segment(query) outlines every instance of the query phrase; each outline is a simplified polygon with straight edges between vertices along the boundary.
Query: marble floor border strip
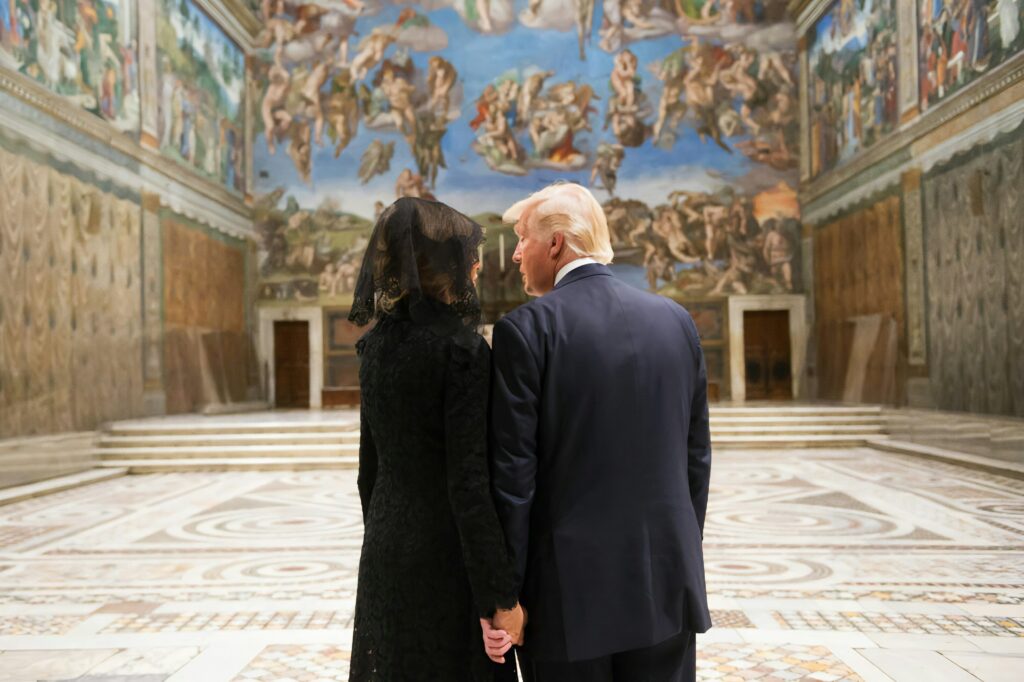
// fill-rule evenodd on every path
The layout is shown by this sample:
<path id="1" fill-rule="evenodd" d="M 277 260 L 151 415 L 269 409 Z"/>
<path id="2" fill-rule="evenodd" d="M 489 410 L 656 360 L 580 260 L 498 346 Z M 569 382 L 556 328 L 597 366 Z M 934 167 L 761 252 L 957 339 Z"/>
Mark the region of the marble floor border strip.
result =
<path id="1" fill-rule="evenodd" d="M 906 455 L 923 459 L 954 464 L 985 473 L 998 475 L 1019 480 L 1024 480 L 1024 464 L 1018 464 L 961 452 L 917 444 L 910 442 L 887 438 L 867 438 L 864 443 L 870 448 L 878 451 Z"/>
<path id="2" fill-rule="evenodd" d="M 128 474 L 128 468 L 95 468 L 87 471 L 54 478 L 38 482 L 7 488 L 0 490 L 0 506 L 13 504 L 31 499 L 74 489 L 119 478 Z"/>

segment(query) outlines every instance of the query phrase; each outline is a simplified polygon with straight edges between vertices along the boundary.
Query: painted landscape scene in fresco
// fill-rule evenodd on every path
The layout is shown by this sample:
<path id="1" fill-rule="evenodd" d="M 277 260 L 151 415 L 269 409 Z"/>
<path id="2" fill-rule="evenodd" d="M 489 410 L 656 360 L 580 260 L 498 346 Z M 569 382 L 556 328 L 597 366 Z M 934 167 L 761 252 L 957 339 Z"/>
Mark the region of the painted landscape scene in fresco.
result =
<path id="1" fill-rule="evenodd" d="M 165 154 L 192 167 L 206 177 L 239 192 L 245 192 L 244 125 L 245 55 L 204 12 L 190 0 L 160 0 L 157 29 L 158 59 L 160 149 Z"/>
<path id="2" fill-rule="evenodd" d="M 613 223 L 616 274 L 637 286 L 680 297 L 799 291 L 799 211 L 795 193 L 799 148 L 794 27 L 785 20 L 785 0 L 707 1 L 606 0 L 600 3 L 550 0 L 468 2 L 443 0 L 398 5 L 380 0 L 299 3 L 269 0 L 260 7 L 264 24 L 252 96 L 258 225 L 262 235 L 261 296 L 265 301 L 303 300 L 344 306 L 375 215 L 398 196 L 437 198 L 480 220 L 488 231 L 482 289 L 511 302 L 518 279 L 512 259 L 512 231 L 495 220 L 511 203 L 555 180 L 572 180 L 592 188 Z"/>
<path id="3" fill-rule="evenodd" d="M 897 76 L 897 32 L 893 0 L 837 0 L 814 27 L 808 52 L 809 68 L 809 109 L 811 174 L 815 176 L 836 166 L 876 143 L 880 138 L 894 129 L 898 121 Z"/>
<path id="4" fill-rule="evenodd" d="M 0 0 L 0 66 L 23 73 L 78 106 L 104 118 L 121 131 L 137 131 L 139 127 L 138 56 L 136 36 L 135 0 Z"/>
<path id="5" fill-rule="evenodd" d="M 1021 29 L 1024 18 L 1024 2 L 1020 0 L 919 0 L 920 104 L 922 112 L 1024 49 L 1024 33 Z"/>

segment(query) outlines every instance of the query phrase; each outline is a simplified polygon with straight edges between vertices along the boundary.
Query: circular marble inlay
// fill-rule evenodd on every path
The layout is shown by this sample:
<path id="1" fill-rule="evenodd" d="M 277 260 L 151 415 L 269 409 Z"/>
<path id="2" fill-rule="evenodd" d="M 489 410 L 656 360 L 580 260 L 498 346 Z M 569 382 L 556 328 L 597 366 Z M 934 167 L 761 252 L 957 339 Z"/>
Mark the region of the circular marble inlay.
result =
<path id="1" fill-rule="evenodd" d="M 747 505 L 727 511 L 717 511 L 708 518 L 704 538 L 734 537 L 741 536 L 749 541 L 761 537 L 770 537 L 776 542 L 802 538 L 812 535 L 819 538 L 842 537 L 868 538 L 875 539 L 913 532 L 913 525 L 899 523 L 883 515 L 859 510 L 811 505 L 777 503 L 770 505 Z"/>
<path id="2" fill-rule="evenodd" d="M 775 559 L 739 559 L 734 556 L 721 559 L 705 558 L 705 572 L 709 583 L 724 583 L 728 584 L 739 583 L 744 585 L 763 584 L 804 583 L 825 579 L 833 575 L 833 570 L 825 564 L 804 559 L 790 560 L 781 558 Z"/>
<path id="3" fill-rule="evenodd" d="M 303 542 L 327 542 L 334 541 L 361 528 L 360 515 L 335 513 L 316 508 L 275 506 L 274 507 L 239 509 L 200 515 L 189 520 L 183 524 L 167 528 L 166 532 L 176 538 L 193 541 L 239 540 L 260 543 L 268 541 Z"/>
<path id="4" fill-rule="evenodd" d="M 277 504 L 300 505 L 313 505 L 334 508 L 347 507 L 361 512 L 361 508 L 357 490 L 348 486 L 338 486 L 337 488 L 323 489 L 304 488 L 262 491 L 250 495 L 251 499 L 256 499 Z"/>
<path id="5" fill-rule="evenodd" d="M 990 501 L 977 504 L 976 509 L 981 512 L 991 514 L 1010 515 L 1014 515 L 1019 517 L 1024 516 L 1024 502 L 1016 501 Z"/>
<path id="6" fill-rule="evenodd" d="M 203 572 L 202 579 L 213 581 L 279 583 L 301 582 L 310 580 L 335 582 L 349 580 L 354 584 L 357 568 L 357 562 L 346 563 L 325 558 L 321 556 L 298 555 L 276 558 L 262 557 L 238 561 L 232 561 L 206 568 Z"/>

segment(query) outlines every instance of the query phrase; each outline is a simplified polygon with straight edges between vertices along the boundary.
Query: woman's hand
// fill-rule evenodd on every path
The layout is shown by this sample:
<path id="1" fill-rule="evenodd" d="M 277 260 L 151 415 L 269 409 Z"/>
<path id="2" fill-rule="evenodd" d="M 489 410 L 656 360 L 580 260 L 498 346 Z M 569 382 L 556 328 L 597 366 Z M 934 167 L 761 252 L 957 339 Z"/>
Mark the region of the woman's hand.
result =
<path id="1" fill-rule="evenodd" d="M 499 664 L 503 664 L 505 660 L 504 656 L 511 648 L 513 644 L 511 636 L 505 630 L 498 630 L 494 629 L 490 621 L 481 617 L 480 622 L 483 634 L 484 647 L 487 655 L 492 661 Z"/>

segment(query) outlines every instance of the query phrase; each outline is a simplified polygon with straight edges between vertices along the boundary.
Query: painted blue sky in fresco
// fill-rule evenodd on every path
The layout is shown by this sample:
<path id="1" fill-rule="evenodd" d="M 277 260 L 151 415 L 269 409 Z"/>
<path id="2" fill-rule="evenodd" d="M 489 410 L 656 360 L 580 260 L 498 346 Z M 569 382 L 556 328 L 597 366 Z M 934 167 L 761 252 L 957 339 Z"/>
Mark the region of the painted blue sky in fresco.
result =
<path id="1" fill-rule="evenodd" d="M 487 85 L 506 71 L 534 66 L 555 71 L 548 85 L 569 80 L 589 83 L 601 99 L 593 102 L 598 112 L 591 117 L 592 132 L 579 135 L 576 147 L 591 154 L 600 141 L 615 142 L 611 130 L 602 131 L 609 92 L 608 79 L 614 57 L 598 48 L 602 8 L 596 3 L 593 32 L 585 61 L 579 60 L 576 31 L 537 30 L 515 23 L 509 31 L 496 35 L 483 35 L 468 27 L 452 8 L 425 13 L 448 36 L 448 47 L 438 52 L 410 52 L 417 67 L 425 72 L 429 55 L 439 54 L 456 66 L 463 89 L 460 119 L 451 123 L 442 145 L 448 168 L 440 170 L 435 195 L 465 212 L 501 211 L 513 201 L 559 178 L 588 183 L 590 168 L 570 172 L 541 169 L 521 177 L 494 172 L 470 147 L 476 136 L 468 123 L 476 116 L 475 100 Z M 403 168 L 417 168 L 408 147 L 397 132 L 370 131 L 362 124 L 359 133 L 338 159 L 334 159 L 331 145 L 314 149 L 312 184 L 303 183 L 283 148 L 270 157 L 262 132 L 254 142 L 255 189 L 259 195 L 284 185 L 306 208 L 316 207 L 328 196 L 340 202 L 342 210 L 371 217 L 374 200 L 390 203 L 394 198 L 394 179 Z M 617 195 L 654 204 L 663 202 L 669 191 L 678 189 L 711 190 L 747 174 L 755 165 L 737 151 L 730 155 L 710 141 L 702 143 L 692 127 L 684 125 L 673 149 L 653 148 L 649 139 L 641 148 L 628 148 L 619 175 Z M 628 45 L 639 59 L 644 90 L 653 108 L 657 107 L 661 85 L 649 67 L 687 43 L 674 35 Z M 357 177 L 360 157 L 374 139 L 396 142 L 390 171 L 361 186 Z M 372 18 L 359 20 L 359 33 L 367 36 L 372 26 L 394 21 L 403 7 L 388 5 Z M 596 195 L 602 200 L 609 196 L 601 190 Z"/>
<path id="2" fill-rule="evenodd" d="M 809 59 L 816 60 L 822 52 L 829 54 L 845 50 L 855 53 L 864 49 L 868 42 L 868 18 L 871 14 L 873 4 L 872 0 L 868 0 L 865 4 L 864 8 L 857 11 L 852 20 L 851 30 L 845 35 L 840 35 L 837 31 L 833 31 L 835 20 L 832 11 L 825 13 L 815 25 L 815 39 L 809 51 Z"/>

